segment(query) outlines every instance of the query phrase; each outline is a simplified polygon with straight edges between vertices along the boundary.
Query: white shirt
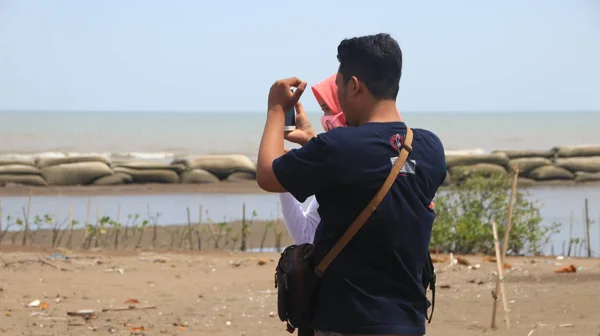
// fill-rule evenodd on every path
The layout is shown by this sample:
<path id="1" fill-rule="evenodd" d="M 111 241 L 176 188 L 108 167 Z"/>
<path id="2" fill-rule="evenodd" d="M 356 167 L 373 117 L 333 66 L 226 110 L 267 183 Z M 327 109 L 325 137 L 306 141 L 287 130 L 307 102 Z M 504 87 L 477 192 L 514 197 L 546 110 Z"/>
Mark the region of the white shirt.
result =
<path id="1" fill-rule="evenodd" d="M 314 238 L 317 226 L 319 225 L 320 217 L 317 210 L 318 210 L 319 205 L 315 198 L 313 197 L 306 211 L 303 210 L 300 204 L 290 193 L 286 192 L 284 193 L 280 193 L 280 199 L 284 221 L 290 235 L 295 244 L 309 243 L 313 243 Z"/>

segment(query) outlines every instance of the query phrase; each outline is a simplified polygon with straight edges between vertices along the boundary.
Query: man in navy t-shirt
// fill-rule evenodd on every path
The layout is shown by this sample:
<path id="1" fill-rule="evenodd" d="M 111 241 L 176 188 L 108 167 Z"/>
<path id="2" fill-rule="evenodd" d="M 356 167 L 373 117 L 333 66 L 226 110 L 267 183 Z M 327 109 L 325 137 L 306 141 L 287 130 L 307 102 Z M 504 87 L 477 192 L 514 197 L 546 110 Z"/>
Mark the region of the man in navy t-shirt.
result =
<path id="1" fill-rule="evenodd" d="M 316 263 L 324 257 L 381 187 L 395 162 L 407 131 L 396 106 L 402 67 L 402 54 L 398 43 L 386 33 L 343 40 L 338 47 L 339 68 L 337 77 L 338 97 L 349 127 L 340 127 L 318 135 L 314 133 L 302 109 L 297 105 L 297 130 L 288 135 L 287 139 L 301 144 L 302 148 L 283 153 L 284 111 L 296 104 L 307 84 L 295 78 L 275 82 L 269 93 L 268 116 L 260 147 L 257 169 L 257 182 L 262 189 L 273 192 L 289 192 L 302 203 L 313 194 L 318 200 L 321 220 L 314 239 Z M 391 189 L 374 213 L 323 274 L 316 297 L 313 325 L 318 335 L 425 335 L 425 319 L 428 303 L 421 284 L 435 213 L 429 206 L 446 175 L 444 148 L 438 137 L 427 130 L 414 129 L 413 150 Z M 294 93 L 289 92 L 291 86 L 298 87 Z"/>

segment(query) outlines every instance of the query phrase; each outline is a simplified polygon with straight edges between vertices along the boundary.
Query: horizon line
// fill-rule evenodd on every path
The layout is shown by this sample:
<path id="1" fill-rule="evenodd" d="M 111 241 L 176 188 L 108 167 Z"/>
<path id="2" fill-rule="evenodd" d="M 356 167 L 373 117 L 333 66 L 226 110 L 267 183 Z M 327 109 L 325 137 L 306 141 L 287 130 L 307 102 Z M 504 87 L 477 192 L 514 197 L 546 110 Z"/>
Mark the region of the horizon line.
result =
<path id="1" fill-rule="evenodd" d="M 251 114 L 258 113 L 265 113 L 267 112 L 256 110 L 177 110 L 82 110 L 68 109 L 60 110 L 50 109 L 46 110 L 36 109 L 0 109 L 0 114 L 7 113 L 178 113 L 196 113 L 200 114 L 205 113 L 247 113 Z M 488 113 L 587 113 L 600 112 L 600 109 L 586 109 L 584 110 L 436 110 L 423 110 L 401 111 L 401 113 L 452 113 L 457 114 Z M 322 113 L 321 109 L 316 111 L 306 111 L 306 113 L 313 114 Z"/>

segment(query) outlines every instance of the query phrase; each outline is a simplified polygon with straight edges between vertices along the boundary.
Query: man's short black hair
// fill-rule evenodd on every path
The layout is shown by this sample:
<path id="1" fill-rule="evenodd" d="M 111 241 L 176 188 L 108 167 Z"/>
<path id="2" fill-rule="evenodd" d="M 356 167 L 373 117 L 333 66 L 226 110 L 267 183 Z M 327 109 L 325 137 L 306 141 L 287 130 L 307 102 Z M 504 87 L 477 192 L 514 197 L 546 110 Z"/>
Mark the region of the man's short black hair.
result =
<path id="1" fill-rule="evenodd" d="M 353 76 L 364 82 L 366 86 L 373 96 L 378 99 L 388 99 L 395 100 L 398 93 L 402 67 L 402 52 L 397 41 L 388 34 L 380 33 L 380 34 L 357 37 L 349 39 L 345 39 L 339 44 L 337 58 L 340 63 L 339 70 L 346 82 Z"/>

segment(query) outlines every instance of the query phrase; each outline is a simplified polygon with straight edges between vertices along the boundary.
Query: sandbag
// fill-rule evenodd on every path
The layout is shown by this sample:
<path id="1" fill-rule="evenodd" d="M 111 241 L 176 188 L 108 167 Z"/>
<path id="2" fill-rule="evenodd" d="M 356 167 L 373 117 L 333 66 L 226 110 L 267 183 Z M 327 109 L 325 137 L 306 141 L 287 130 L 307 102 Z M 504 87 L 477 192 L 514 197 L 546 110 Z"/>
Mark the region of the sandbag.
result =
<path id="1" fill-rule="evenodd" d="M 502 166 L 494 164 L 482 163 L 477 164 L 461 166 L 456 166 L 449 168 L 451 175 L 457 179 L 461 179 L 469 176 L 474 173 L 478 173 L 484 176 L 488 177 L 494 174 L 505 174 L 507 173 L 506 169 Z"/>
<path id="2" fill-rule="evenodd" d="M 556 156 L 561 158 L 576 157 L 600 156 L 600 145 L 593 145 L 589 146 L 570 146 L 554 147 L 557 152 Z"/>
<path id="3" fill-rule="evenodd" d="M 484 154 L 462 155 L 452 155 L 446 156 L 446 163 L 447 167 L 462 166 L 472 165 L 482 163 L 499 165 L 504 167 L 508 166 L 509 160 L 507 155 L 503 153 L 496 153 L 492 154 Z"/>
<path id="4" fill-rule="evenodd" d="M 90 184 L 95 180 L 101 177 L 109 175 L 113 173 L 110 167 L 106 163 L 95 161 L 97 162 L 76 162 L 47 166 L 41 169 L 42 175 L 48 184 L 49 185 L 86 185 Z"/>
<path id="5" fill-rule="evenodd" d="M 574 179 L 574 174 L 568 170 L 564 168 L 556 166 L 542 166 L 537 168 L 536 168 L 529 173 L 526 177 L 532 178 L 537 181 L 552 180 L 567 180 Z"/>
<path id="6" fill-rule="evenodd" d="M 532 170 L 539 167 L 548 165 L 552 165 L 552 161 L 549 159 L 541 157 L 532 157 L 530 158 L 523 158 L 511 159 L 509 162 L 509 167 L 514 167 L 516 166 L 519 170 L 519 174 L 527 174 Z"/>
<path id="7" fill-rule="evenodd" d="M 491 153 L 503 153 L 507 155 L 509 159 L 528 158 L 534 158 L 538 157 L 545 158 L 553 158 L 556 153 L 556 149 L 550 149 L 546 150 L 496 150 Z"/>
<path id="8" fill-rule="evenodd" d="M 112 167 L 121 167 L 137 169 L 167 169 L 172 170 L 178 173 L 178 174 L 182 172 L 186 169 L 185 165 L 181 164 L 170 164 L 158 161 L 140 160 L 130 161 L 114 162 Z"/>
<path id="9" fill-rule="evenodd" d="M 97 179 L 91 184 L 96 185 L 117 185 L 128 184 L 133 182 L 133 178 L 129 175 L 121 172 L 117 172 L 110 175 L 104 176 Z"/>
<path id="10" fill-rule="evenodd" d="M 246 155 L 232 154 L 229 155 L 205 155 L 173 160 L 172 164 L 184 164 L 189 169 L 203 169 L 215 175 L 222 180 L 226 178 L 233 173 L 238 172 L 256 173 L 256 166 Z"/>
<path id="11" fill-rule="evenodd" d="M 555 160 L 555 165 L 569 170 L 573 172 L 584 172 L 593 173 L 600 172 L 600 156 L 596 156 L 594 157 L 582 157 L 560 158 Z"/>
<path id="12" fill-rule="evenodd" d="M 172 170 L 166 169 L 136 169 L 121 167 L 114 167 L 114 173 L 119 172 L 124 173 L 131 176 L 134 183 L 180 183 L 180 179 L 178 174 Z"/>
<path id="13" fill-rule="evenodd" d="M 579 183 L 588 182 L 600 182 L 600 172 L 595 173 L 581 172 L 576 172 L 575 175 L 575 181 Z"/>
<path id="14" fill-rule="evenodd" d="M 218 177 L 207 171 L 202 169 L 194 169 L 192 170 L 183 172 L 180 176 L 181 183 L 186 184 L 196 184 L 215 183 L 220 181 Z"/>
<path id="15" fill-rule="evenodd" d="M 22 159 L 4 158 L 0 158 L 0 166 L 9 165 L 26 165 L 33 166 L 34 164 L 33 160 Z"/>
<path id="16" fill-rule="evenodd" d="M 44 158 L 40 157 L 35 160 L 35 165 L 41 169 L 47 167 L 54 166 L 62 164 L 76 163 L 85 162 L 99 162 L 104 164 L 110 167 L 111 163 L 107 157 L 101 156 L 71 156 L 73 157 L 49 158 Z"/>
<path id="17" fill-rule="evenodd" d="M 0 184 L 7 184 L 11 183 L 18 184 L 33 186 L 47 186 L 47 182 L 39 175 L 35 175 L 31 174 L 30 175 L 24 174 L 0 174 Z"/>
<path id="18" fill-rule="evenodd" d="M 518 177 L 517 182 L 517 186 L 520 187 L 528 187 L 533 186 L 537 184 L 536 180 L 529 178 L 522 177 Z"/>
<path id="19" fill-rule="evenodd" d="M 255 180 L 256 178 L 256 173 L 242 172 L 235 172 L 231 174 L 226 178 L 227 181 L 231 181 L 250 180 Z"/>
<path id="20" fill-rule="evenodd" d="M 0 174 L 15 174 L 13 175 L 27 174 L 40 175 L 41 171 L 37 168 L 33 166 L 29 165 L 16 164 L 13 164 L 9 165 L 0 165 Z"/>

